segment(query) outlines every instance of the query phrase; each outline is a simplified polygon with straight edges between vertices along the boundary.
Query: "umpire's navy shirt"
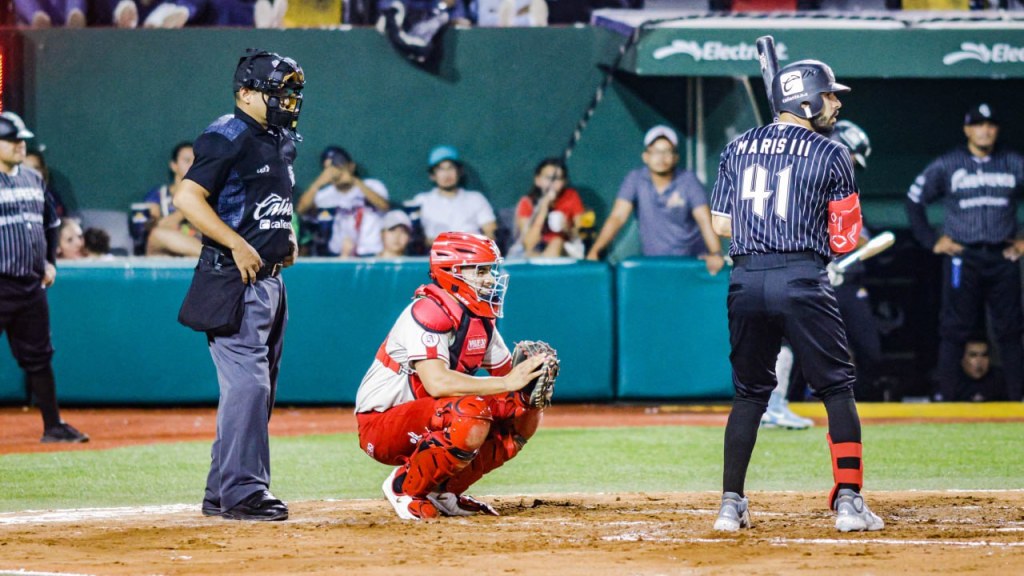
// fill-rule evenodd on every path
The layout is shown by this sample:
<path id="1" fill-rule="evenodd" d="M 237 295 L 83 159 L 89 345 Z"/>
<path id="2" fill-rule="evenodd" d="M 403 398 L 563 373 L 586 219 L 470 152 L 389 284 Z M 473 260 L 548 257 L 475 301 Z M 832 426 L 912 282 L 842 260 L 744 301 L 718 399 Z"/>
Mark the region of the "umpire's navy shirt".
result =
<path id="1" fill-rule="evenodd" d="M 293 167 L 296 151 L 294 143 L 280 130 L 263 128 L 260 124 L 236 107 L 233 115 L 222 116 L 208 127 L 194 142 L 195 161 L 185 177 L 206 189 L 210 194 L 207 200 L 222 220 L 239 234 L 258 252 L 265 263 L 281 263 L 291 252 L 291 246 L 294 176 Z M 204 244 L 224 249 L 208 237 L 204 237 Z"/>
<path id="2" fill-rule="evenodd" d="M 943 230 L 952 240 L 962 244 L 998 244 L 1014 238 L 1017 230 L 1016 216 L 1018 195 L 1024 190 L 1024 157 L 1015 152 L 997 149 L 988 156 L 980 158 L 973 155 L 965 144 L 939 157 L 926 167 L 910 187 L 906 207 L 915 237 L 924 246 L 930 249 L 937 243 L 938 234 L 928 223 L 925 205 L 942 199 L 945 207 Z"/>
<path id="3" fill-rule="evenodd" d="M 729 144 L 722 153 L 718 175 L 712 195 L 711 213 L 732 218 L 730 255 L 761 254 L 813 251 L 828 259 L 832 257 L 827 228 L 829 202 L 841 200 L 857 192 L 852 162 L 845 146 L 802 126 L 784 123 L 774 123 L 747 131 Z"/>
<path id="4" fill-rule="evenodd" d="M 47 256 L 47 244 L 46 231 L 58 227 L 60 223 L 52 198 L 46 191 L 41 175 L 34 170 L 23 165 L 18 165 L 12 174 L 0 173 L 0 276 L 36 282 L 43 278 Z"/>

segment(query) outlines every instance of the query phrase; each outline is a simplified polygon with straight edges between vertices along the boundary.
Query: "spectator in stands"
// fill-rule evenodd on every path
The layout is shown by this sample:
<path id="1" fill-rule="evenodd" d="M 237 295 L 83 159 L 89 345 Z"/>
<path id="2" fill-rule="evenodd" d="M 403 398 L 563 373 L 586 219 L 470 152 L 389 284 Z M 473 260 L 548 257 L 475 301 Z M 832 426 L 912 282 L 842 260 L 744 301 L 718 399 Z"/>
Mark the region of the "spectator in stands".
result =
<path id="1" fill-rule="evenodd" d="M 578 193 L 567 185 L 568 175 L 564 160 L 555 157 L 542 160 L 535 169 L 533 185 L 529 193 L 520 199 L 516 211 L 516 230 L 525 256 L 535 256 L 556 257 L 568 255 L 579 258 L 583 256 L 582 243 L 578 241 L 580 218 L 585 210 Z"/>
<path id="2" fill-rule="evenodd" d="M 197 257 L 201 250 L 201 236 L 184 218 L 183 214 L 175 209 L 171 199 L 194 161 L 192 142 L 181 142 L 174 147 L 168 165 L 172 183 L 154 187 L 148 192 L 143 201 L 149 205 L 152 225 L 149 230 L 146 245 L 146 255 L 151 256 L 157 255 L 188 256 Z"/>
<path id="3" fill-rule="evenodd" d="M 101 259 L 109 259 L 113 257 L 111 253 L 111 242 L 110 235 L 105 229 L 94 227 L 90 227 L 84 231 L 82 235 L 84 243 L 84 252 L 87 257 Z"/>
<path id="4" fill-rule="evenodd" d="M 41 150 L 31 150 L 27 152 L 23 166 L 31 168 L 39 172 L 43 179 L 47 192 L 51 195 L 54 202 L 57 215 L 62 218 L 67 214 L 67 209 L 63 201 L 62 197 L 52 185 L 51 174 L 43 154 Z"/>
<path id="5" fill-rule="evenodd" d="M 952 398 L 942 398 L 941 391 L 937 395 L 937 400 L 960 401 L 971 401 L 975 402 L 997 400 L 1005 400 L 1006 396 L 1005 380 L 1000 369 L 991 367 L 989 342 L 983 337 L 976 335 L 968 340 L 965 344 L 957 381 Z"/>
<path id="6" fill-rule="evenodd" d="M 633 170 L 626 177 L 621 186 L 609 217 L 587 255 L 587 259 L 596 260 L 611 242 L 636 208 L 643 256 L 691 256 L 703 259 L 709 273 L 715 276 L 724 265 L 720 241 L 711 226 L 711 216 L 705 189 L 692 171 L 678 169 L 678 138 L 675 130 L 659 124 L 648 131 L 643 139 L 644 151 L 641 156 L 646 167 Z"/>
<path id="7" fill-rule="evenodd" d="M 140 24 L 147 28 L 181 28 L 185 26 L 235 26 L 265 28 L 282 28 L 287 7 L 287 0 L 203 0 L 170 0 L 162 2 L 158 0 L 92 0 L 89 9 L 89 24 L 112 26 L 123 28 L 137 28 Z"/>
<path id="8" fill-rule="evenodd" d="M 314 255 L 350 257 L 376 255 L 382 248 L 381 244 L 380 223 L 381 215 L 390 208 L 388 189 L 379 179 L 363 179 L 358 176 L 358 165 L 344 148 L 332 145 L 325 148 L 321 155 L 322 172 L 300 197 L 296 210 L 301 214 L 315 214 L 315 220 L 323 227 L 318 231 Z"/>
<path id="9" fill-rule="evenodd" d="M 62 26 L 70 28 L 81 28 L 86 26 L 86 0 L 14 0 L 15 10 L 19 23 L 35 28 L 49 28 L 55 26 Z"/>
<path id="10" fill-rule="evenodd" d="M 405 256 L 411 238 L 412 228 L 412 222 L 408 215 L 402 210 L 392 210 L 385 215 L 381 226 L 382 249 L 376 256 L 382 258 L 396 258 Z"/>
<path id="11" fill-rule="evenodd" d="M 426 67 L 434 67 L 438 61 L 441 33 L 451 24 L 462 27 L 471 26 L 470 18 L 463 0 L 379 0 L 380 16 L 376 25 L 377 30 L 386 37 L 399 54 L 419 65 Z"/>
<path id="12" fill-rule="evenodd" d="M 77 219 L 69 217 L 65 217 L 61 222 L 58 234 L 58 245 L 56 253 L 58 259 L 72 260 L 85 258 L 86 254 L 84 246 L 84 237 L 82 229 Z"/>
<path id="13" fill-rule="evenodd" d="M 477 12 L 474 19 L 478 26 L 485 27 L 542 27 L 548 25 L 549 13 L 548 2 L 544 0 L 479 0 L 473 3 L 476 7 Z"/>
<path id="14" fill-rule="evenodd" d="M 428 171 L 435 186 L 432 190 L 417 194 L 409 204 L 419 207 L 425 242 L 428 247 L 441 232 L 450 231 L 481 233 L 494 240 L 497 227 L 496 217 L 490 204 L 481 192 L 465 190 L 461 186 L 463 171 L 462 162 L 458 152 L 454 147 L 443 145 L 432 149 L 428 158 Z"/>

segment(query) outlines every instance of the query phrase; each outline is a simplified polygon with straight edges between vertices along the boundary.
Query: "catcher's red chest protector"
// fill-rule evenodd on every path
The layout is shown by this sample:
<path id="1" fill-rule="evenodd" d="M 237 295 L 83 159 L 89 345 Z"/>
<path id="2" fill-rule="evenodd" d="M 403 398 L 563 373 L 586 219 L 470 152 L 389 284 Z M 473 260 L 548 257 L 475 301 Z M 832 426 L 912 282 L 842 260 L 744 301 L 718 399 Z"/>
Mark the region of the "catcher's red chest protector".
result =
<path id="1" fill-rule="evenodd" d="M 455 339 L 449 346 L 449 369 L 472 375 L 481 365 L 489 347 L 494 328 L 494 320 L 473 315 L 467 312 L 464 306 L 437 285 L 426 285 L 419 288 L 414 294 L 419 298 L 412 306 L 412 316 L 419 325 L 432 332 L 443 333 L 455 331 Z M 416 398 L 429 396 L 423 387 L 418 375 L 414 374 L 409 377 Z M 447 345 L 442 339 L 439 345 Z"/>

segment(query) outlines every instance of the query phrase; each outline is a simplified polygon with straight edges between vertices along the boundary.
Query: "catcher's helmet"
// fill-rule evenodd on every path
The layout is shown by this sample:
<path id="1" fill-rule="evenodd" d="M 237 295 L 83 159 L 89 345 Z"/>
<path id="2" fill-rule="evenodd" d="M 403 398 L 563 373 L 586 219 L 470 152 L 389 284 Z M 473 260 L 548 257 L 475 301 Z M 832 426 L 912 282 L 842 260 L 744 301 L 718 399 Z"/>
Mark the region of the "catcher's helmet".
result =
<path id="1" fill-rule="evenodd" d="M 248 88 L 264 93 L 267 106 L 267 125 L 286 129 L 294 133 L 296 127 L 303 98 L 301 92 L 304 87 L 304 74 L 302 68 L 292 59 L 269 52 L 250 49 L 240 59 L 234 75 L 234 88 L 236 92 L 242 88 Z"/>
<path id="2" fill-rule="evenodd" d="M 779 70 L 772 82 L 772 95 L 777 113 L 788 112 L 803 118 L 810 119 L 819 114 L 823 107 L 822 93 L 842 93 L 851 91 L 849 87 L 836 82 L 832 69 L 823 62 L 815 60 L 802 60 L 790 64 Z"/>
<path id="3" fill-rule="evenodd" d="M 841 120 L 836 123 L 831 138 L 836 141 L 842 144 L 849 150 L 850 154 L 857 166 L 862 168 L 866 168 L 866 159 L 871 153 L 871 144 L 868 135 L 857 125 L 847 120 Z"/>
<path id="4" fill-rule="evenodd" d="M 442 232 L 434 241 L 431 247 L 429 260 L 431 277 L 445 290 L 467 307 L 470 312 L 478 316 L 493 318 L 502 318 L 502 305 L 508 282 L 508 275 L 499 272 L 503 259 L 495 242 L 485 236 L 462 232 Z M 468 269 L 472 269 L 468 275 L 463 272 Z M 479 269 L 488 266 L 487 270 Z"/>
<path id="5" fill-rule="evenodd" d="M 34 134 L 26 128 L 24 121 L 17 114 L 8 111 L 0 114 L 0 140 L 22 140 L 34 138 Z"/>

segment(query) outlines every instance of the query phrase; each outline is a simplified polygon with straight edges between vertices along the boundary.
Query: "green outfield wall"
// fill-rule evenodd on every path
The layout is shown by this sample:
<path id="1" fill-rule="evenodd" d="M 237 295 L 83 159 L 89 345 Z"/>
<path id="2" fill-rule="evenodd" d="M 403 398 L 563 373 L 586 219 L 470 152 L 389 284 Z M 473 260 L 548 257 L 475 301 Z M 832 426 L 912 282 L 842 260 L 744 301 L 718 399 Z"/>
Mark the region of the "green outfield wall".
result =
<path id="1" fill-rule="evenodd" d="M 700 261 L 687 259 L 631 259 L 614 269 L 602 263 L 559 260 L 510 263 L 510 288 L 499 329 L 508 344 L 525 339 L 543 339 L 557 348 L 563 365 L 556 396 L 560 402 L 604 402 L 612 400 L 726 398 L 730 393 L 725 313 L 726 276 L 709 277 Z M 217 397 L 216 376 L 204 337 L 176 323 L 177 310 L 191 280 L 191 265 L 166 261 L 127 260 L 120 263 L 62 265 L 58 281 L 49 293 L 59 395 L 63 404 L 168 404 L 213 403 Z M 421 258 L 401 261 L 302 261 L 284 273 L 289 299 L 289 317 L 278 397 L 283 404 L 350 404 L 377 349 L 417 286 L 427 281 L 427 262 Z M 0 358 L 0 402 L 16 403 L 24 400 L 23 378 L 5 346 Z"/>

